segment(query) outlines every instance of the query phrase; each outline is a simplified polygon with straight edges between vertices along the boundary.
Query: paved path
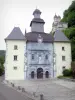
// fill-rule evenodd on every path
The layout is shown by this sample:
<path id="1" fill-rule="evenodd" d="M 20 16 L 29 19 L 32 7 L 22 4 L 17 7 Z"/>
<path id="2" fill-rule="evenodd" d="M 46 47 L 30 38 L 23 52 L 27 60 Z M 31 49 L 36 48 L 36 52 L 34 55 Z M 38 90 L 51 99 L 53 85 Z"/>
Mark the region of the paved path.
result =
<path id="1" fill-rule="evenodd" d="M 0 100 L 30 100 L 30 98 L 26 97 L 24 94 L 20 93 L 13 89 L 9 87 L 4 84 L 2 84 L 2 79 L 0 77 Z"/>
<path id="2" fill-rule="evenodd" d="M 44 94 L 44 100 L 75 100 L 75 83 L 61 80 L 27 80 L 25 81 L 15 81 L 13 82 L 17 85 L 19 85 L 25 88 L 26 90 L 27 91 L 31 93 L 36 92 L 37 96 L 40 94 Z"/>
<path id="3" fill-rule="evenodd" d="M 60 79 L 53 82 L 64 87 L 72 90 L 75 90 L 75 82 L 64 80 Z"/>

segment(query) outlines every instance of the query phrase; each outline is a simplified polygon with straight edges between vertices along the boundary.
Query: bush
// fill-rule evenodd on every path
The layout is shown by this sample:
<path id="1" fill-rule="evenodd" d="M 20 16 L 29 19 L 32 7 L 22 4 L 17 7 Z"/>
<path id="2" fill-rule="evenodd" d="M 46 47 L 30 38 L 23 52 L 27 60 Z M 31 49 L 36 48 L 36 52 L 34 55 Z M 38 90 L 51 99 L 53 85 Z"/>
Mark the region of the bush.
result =
<path id="1" fill-rule="evenodd" d="M 64 76 L 61 75 L 57 76 L 57 78 L 64 78 L 62 77 Z"/>
<path id="2" fill-rule="evenodd" d="M 63 76 L 72 76 L 72 70 L 70 69 L 65 69 L 63 72 Z"/>
<path id="3" fill-rule="evenodd" d="M 1 77 L 4 73 L 4 67 L 0 67 L 0 75 Z"/>

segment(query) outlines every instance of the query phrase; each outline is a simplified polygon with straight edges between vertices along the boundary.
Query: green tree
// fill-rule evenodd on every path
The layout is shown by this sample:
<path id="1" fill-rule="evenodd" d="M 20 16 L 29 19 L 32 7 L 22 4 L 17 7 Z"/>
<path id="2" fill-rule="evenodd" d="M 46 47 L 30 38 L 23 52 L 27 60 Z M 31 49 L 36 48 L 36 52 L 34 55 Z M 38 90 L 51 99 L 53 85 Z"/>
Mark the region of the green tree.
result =
<path id="1" fill-rule="evenodd" d="M 69 38 L 71 42 L 71 46 L 72 50 L 71 49 L 72 53 L 72 60 L 75 61 L 75 0 L 71 2 L 73 3 L 68 7 L 68 9 L 64 11 L 62 20 L 61 21 L 69 23 L 68 24 L 68 28 L 64 30 L 63 31 L 68 38 Z"/>
<path id="2" fill-rule="evenodd" d="M 4 61 L 5 61 L 3 56 L 0 56 L 0 76 L 4 74 Z"/>
<path id="3" fill-rule="evenodd" d="M 67 10 L 64 11 L 62 20 L 60 21 L 67 22 L 68 22 L 68 27 L 75 26 L 75 0 L 73 1 L 72 2 L 72 3 Z"/>
<path id="4" fill-rule="evenodd" d="M 67 16 L 68 27 L 72 27 L 75 26 L 75 11 L 73 11 L 69 13 L 68 18 Z"/>

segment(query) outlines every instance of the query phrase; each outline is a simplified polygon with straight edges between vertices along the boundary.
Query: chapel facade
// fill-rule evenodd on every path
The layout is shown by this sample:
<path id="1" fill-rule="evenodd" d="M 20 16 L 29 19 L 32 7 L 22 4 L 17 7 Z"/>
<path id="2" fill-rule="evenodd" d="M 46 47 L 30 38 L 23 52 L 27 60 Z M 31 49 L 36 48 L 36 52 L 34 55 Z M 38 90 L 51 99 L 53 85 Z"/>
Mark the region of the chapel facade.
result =
<path id="1" fill-rule="evenodd" d="M 30 23 L 31 31 L 26 33 L 25 31 L 25 35 L 23 35 L 19 27 L 15 27 L 5 40 L 6 44 L 6 49 L 5 66 L 5 80 L 19 80 L 32 79 L 36 79 L 55 78 L 60 75 L 62 75 L 62 70 L 63 72 L 64 68 L 70 68 L 71 66 L 71 45 L 69 40 L 64 34 L 61 30 L 56 30 L 54 35 L 53 35 L 49 33 L 45 33 L 44 30 L 44 26 L 45 22 L 41 17 L 41 11 L 37 9 L 34 10 L 33 15 L 34 17 Z"/>

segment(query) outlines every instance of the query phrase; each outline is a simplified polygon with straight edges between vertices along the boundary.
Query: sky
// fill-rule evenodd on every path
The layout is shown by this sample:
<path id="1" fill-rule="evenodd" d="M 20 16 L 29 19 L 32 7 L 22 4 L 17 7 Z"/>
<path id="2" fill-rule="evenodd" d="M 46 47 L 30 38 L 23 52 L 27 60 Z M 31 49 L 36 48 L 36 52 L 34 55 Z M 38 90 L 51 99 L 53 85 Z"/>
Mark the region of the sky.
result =
<path id="1" fill-rule="evenodd" d="M 27 32 L 31 31 L 30 24 L 30 23 L 33 18 L 33 14 L 32 16 L 34 9 L 35 11 L 36 7 L 42 12 L 41 16 L 42 20 L 43 18 L 45 22 L 44 29 L 45 32 L 50 33 L 50 32 L 52 28 L 53 18 L 55 14 L 56 12 L 56 14 L 61 16 L 62 19 L 63 15 L 64 10 L 65 10 L 69 7 L 73 0 L 0 0 L 0 50 L 4 50 L 6 49 L 6 45 L 4 40 L 10 33 L 14 27 L 20 27 L 21 30 L 24 35 L 25 31 L 25 28 Z"/>

